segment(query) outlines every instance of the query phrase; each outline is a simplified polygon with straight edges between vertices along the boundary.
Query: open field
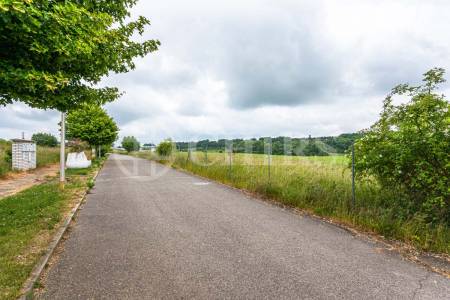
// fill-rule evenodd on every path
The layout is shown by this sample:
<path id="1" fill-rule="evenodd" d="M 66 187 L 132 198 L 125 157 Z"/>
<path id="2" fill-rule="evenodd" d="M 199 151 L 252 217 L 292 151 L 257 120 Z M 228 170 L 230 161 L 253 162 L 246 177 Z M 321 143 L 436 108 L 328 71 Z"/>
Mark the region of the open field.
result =
<path id="1" fill-rule="evenodd" d="M 92 168 L 73 171 L 67 169 L 67 182 L 64 190 L 59 190 L 57 177 L 50 179 L 46 182 L 23 191 L 15 195 L 1 199 L 0 200 L 0 299 L 16 299 L 22 286 L 36 263 L 40 258 L 50 242 L 54 233 L 58 227 L 58 224 L 64 220 L 64 216 L 72 209 L 88 186 L 93 173 L 99 165 L 95 164 Z"/>
<path id="2" fill-rule="evenodd" d="M 356 200 L 355 205 L 352 209 L 351 173 L 348 167 L 348 159 L 344 156 L 310 157 L 288 156 L 271 156 L 270 180 L 266 155 L 254 154 L 233 154 L 231 158 L 225 153 L 207 153 L 207 160 L 204 152 L 193 152 L 190 160 L 186 152 L 177 152 L 172 159 L 165 161 L 175 167 L 242 189 L 267 197 L 287 205 L 301 208 L 323 217 L 328 217 L 363 230 L 380 234 L 386 237 L 404 241 L 424 250 L 439 252 L 450 254 L 450 229 L 445 224 L 432 226 L 424 222 L 420 215 L 411 213 L 404 195 L 394 190 L 381 189 L 373 180 L 356 181 Z M 144 158 L 155 159 L 154 155 L 149 152 L 139 152 L 132 155 Z"/>

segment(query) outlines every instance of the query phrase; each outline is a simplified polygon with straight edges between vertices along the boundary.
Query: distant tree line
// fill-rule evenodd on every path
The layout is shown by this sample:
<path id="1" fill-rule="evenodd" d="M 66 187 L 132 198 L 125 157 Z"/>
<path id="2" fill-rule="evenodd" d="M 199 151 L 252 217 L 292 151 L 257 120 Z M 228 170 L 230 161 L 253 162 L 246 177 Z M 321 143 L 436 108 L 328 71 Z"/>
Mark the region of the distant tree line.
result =
<path id="1" fill-rule="evenodd" d="M 32 135 L 32 139 L 38 146 L 55 147 L 58 145 L 58 142 L 56 137 L 51 134 L 47 133 L 36 133 Z"/>
<path id="2" fill-rule="evenodd" d="M 283 136 L 272 138 L 264 137 L 248 139 L 234 139 L 230 140 L 224 139 L 220 139 L 216 141 L 206 139 L 195 142 L 176 142 L 176 148 L 180 151 L 188 151 L 190 143 L 192 149 L 194 148 L 198 151 L 225 151 L 226 146 L 229 142 L 233 144 L 233 152 L 238 153 L 243 153 L 248 152 L 262 154 L 267 152 L 267 145 L 271 142 L 272 154 L 277 155 L 294 155 L 317 156 L 323 156 L 331 154 L 342 154 L 358 139 L 363 135 L 360 133 L 346 133 L 338 136 L 317 137 L 313 138 L 310 136 L 307 138 L 292 138 Z"/>

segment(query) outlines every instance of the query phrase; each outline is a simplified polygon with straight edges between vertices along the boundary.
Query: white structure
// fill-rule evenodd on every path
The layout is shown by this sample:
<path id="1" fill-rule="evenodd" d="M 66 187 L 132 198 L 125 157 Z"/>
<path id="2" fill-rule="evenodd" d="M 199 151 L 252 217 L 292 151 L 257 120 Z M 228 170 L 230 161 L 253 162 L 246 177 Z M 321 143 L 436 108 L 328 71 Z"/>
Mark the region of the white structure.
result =
<path id="1" fill-rule="evenodd" d="M 69 153 L 68 155 L 66 164 L 67 168 L 86 168 L 90 166 L 91 165 L 91 161 L 87 159 L 87 158 L 84 152 L 79 152 L 81 153 Z"/>
<path id="2" fill-rule="evenodd" d="M 16 170 L 27 170 L 36 168 L 36 145 L 34 141 L 22 139 L 12 139 L 12 168 Z"/>

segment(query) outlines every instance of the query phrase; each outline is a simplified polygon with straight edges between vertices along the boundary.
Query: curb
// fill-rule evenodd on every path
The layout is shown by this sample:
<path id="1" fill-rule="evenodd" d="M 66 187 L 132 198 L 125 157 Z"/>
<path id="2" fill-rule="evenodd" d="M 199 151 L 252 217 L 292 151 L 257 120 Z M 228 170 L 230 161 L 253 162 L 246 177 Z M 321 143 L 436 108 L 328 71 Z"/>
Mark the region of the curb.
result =
<path id="1" fill-rule="evenodd" d="M 21 295 L 17 300 L 26 300 L 33 299 L 33 294 L 34 286 L 44 270 L 50 258 L 53 254 L 55 250 L 71 223 L 80 207 L 87 195 L 90 189 L 87 189 L 80 198 L 80 199 L 73 209 L 71 211 L 64 222 L 55 234 L 44 255 L 40 258 L 39 262 L 35 265 L 30 275 L 22 287 L 21 291 Z M 101 169 L 97 170 L 92 179 L 95 180 Z"/>

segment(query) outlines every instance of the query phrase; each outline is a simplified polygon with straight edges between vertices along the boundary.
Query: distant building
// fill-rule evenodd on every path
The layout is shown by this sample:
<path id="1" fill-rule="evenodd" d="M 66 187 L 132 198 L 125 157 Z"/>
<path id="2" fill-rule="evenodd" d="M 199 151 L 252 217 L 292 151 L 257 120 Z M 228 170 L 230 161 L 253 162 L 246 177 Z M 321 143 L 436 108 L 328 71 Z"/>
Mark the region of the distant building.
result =
<path id="1" fill-rule="evenodd" d="M 153 152 L 155 151 L 156 147 L 156 145 L 152 143 L 147 143 L 142 145 L 140 150 L 144 151 L 148 151 L 149 150 Z"/>

